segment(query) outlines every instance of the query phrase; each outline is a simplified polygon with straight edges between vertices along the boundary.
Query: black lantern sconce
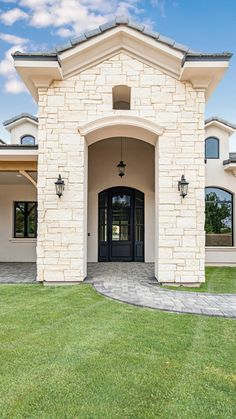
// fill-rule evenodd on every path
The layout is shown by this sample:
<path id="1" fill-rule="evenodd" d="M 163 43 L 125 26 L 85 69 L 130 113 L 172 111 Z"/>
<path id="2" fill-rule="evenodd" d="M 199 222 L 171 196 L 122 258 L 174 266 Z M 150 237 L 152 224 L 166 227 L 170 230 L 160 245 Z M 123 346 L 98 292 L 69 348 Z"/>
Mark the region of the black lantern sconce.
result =
<path id="1" fill-rule="evenodd" d="M 188 188 L 189 182 L 187 182 L 184 175 L 183 176 L 182 174 L 180 182 L 179 180 L 178 183 L 178 191 L 180 192 L 180 196 L 183 198 L 185 198 L 185 196 L 186 196 L 188 192 Z"/>
<path id="2" fill-rule="evenodd" d="M 60 173 L 56 182 L 55 181 L 56 195 L 60 198 L 63 194 L 64 188 L 65 186 L 63 178 L 62 180 Z"/>
<path id="3" fill-rule="evenodd" d="M 118 174 L 121 178 L 125 175 L 125 171 L 126 165 L 123 161 L 122 158 L 122 144 L 123 146 L 122 141 L 122 136 L 121 139 L 121 159 L 118 165 L 117 164 Z"/>

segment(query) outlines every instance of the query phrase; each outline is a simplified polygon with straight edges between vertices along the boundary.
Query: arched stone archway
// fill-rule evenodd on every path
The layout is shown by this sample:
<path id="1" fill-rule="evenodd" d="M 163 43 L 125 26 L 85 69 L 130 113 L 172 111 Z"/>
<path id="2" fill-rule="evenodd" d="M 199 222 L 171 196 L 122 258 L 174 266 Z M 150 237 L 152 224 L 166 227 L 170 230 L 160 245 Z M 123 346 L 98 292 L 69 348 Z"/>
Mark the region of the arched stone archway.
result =
<path id="1" fill-rule="evenodd" d="M 86 124 L 78 127 L 80 134 L 85 137 L 88 145 L 92 144 L 103 139 L 108 138 L 122 136 L 138 139 L 149 143 L 155 147 L 158 136 L 162 135 L 164 131 L 163 127 L 155 122 L 136 116 L 122 115 L 118 114 L 97 119 Z"/>

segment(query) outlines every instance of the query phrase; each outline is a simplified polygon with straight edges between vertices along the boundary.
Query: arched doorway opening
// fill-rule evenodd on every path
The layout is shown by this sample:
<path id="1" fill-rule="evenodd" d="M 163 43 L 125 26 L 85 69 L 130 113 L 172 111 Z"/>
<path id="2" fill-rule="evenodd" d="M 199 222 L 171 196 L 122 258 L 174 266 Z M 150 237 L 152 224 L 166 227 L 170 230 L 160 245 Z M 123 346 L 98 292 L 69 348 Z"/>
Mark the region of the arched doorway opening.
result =
<path id="1" fill-rule="evenodd" d="M 107 189 L 99 193 L 98 207 L 98 261 L 133 261 L 144 262 L 144 193 L 133 188 L 119 186 Z"/>

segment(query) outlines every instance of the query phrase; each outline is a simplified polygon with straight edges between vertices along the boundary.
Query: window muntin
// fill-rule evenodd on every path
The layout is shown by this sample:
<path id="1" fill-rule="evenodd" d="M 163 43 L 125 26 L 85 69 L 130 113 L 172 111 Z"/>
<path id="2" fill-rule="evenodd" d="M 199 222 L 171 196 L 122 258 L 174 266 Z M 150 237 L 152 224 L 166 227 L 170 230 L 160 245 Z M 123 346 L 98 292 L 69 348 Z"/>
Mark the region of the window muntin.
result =
<path id="1" fill-rule="evenodd" d="M 21 145 L 35 145 L 35 137 L 30 135 L 26 135 L 22 137 L 21 140 Z"/>
<path id="2" fill-rule="evenodd" d="M 207 187 L 205 190 L 205 222 L 206 242 L 206 246 L 233 246 L 233 196 L 231 193 L 219 188 Z"/>
<path id="3" fill-rule="evenodd" d="M 14 238 L 35 238 L 37 235 L 37 202 L 14 202 Z"/>
<path id="4" fill-rule="evenodd" d="M 208 159 L 219 159 L 219 139 L 214 137 L 210 137 L 205 140 L 205 158 Z"/>

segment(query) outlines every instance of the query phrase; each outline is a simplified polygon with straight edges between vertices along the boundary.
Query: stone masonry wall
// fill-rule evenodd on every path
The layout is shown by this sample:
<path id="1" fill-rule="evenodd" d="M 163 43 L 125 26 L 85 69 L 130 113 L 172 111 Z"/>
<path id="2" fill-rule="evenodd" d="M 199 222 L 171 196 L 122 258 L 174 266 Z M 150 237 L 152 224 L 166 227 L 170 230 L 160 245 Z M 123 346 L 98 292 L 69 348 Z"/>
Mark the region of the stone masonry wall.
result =
<path id="1" fill-rule="evenodd" d="M 205 98 L 203 91 L 193 89 L 190 83 L 183 83 L 125 54 L 121 53 L 64 81 L 55 81 L 49 89 L 39 88 L 39 147 L 38 182 L 39 224 L 37 253 L 38 263 L 38 280 L 55 281 L 82 281 L 86 275 L 86 212 L 87 166 L 86 162 L 87 148 L 86 141 L 78 134 L 78 126 L 95 119 L 110 115 L 126 113 L 148 119 L 162 125 L 165 129 L 156 146 L 156 200 L 157 204 L 155 221 L 158 232 L 156 243 L 156 274 L 161 282 L 195 282 L 204 281 L 204 259 L 205 255 L 204 230 L 204 113 Z M 127 83 L 131 88 L 131 111 L 112 111 L 112 86 Z M 189 195 L 184 199 L 180 198 L 177 188 L 177 183 L 183 173 L 189 182 Z M 61 200 L 56 196 L 54 183 L 60 172 L 65 181 L 65 191 Z"/>

